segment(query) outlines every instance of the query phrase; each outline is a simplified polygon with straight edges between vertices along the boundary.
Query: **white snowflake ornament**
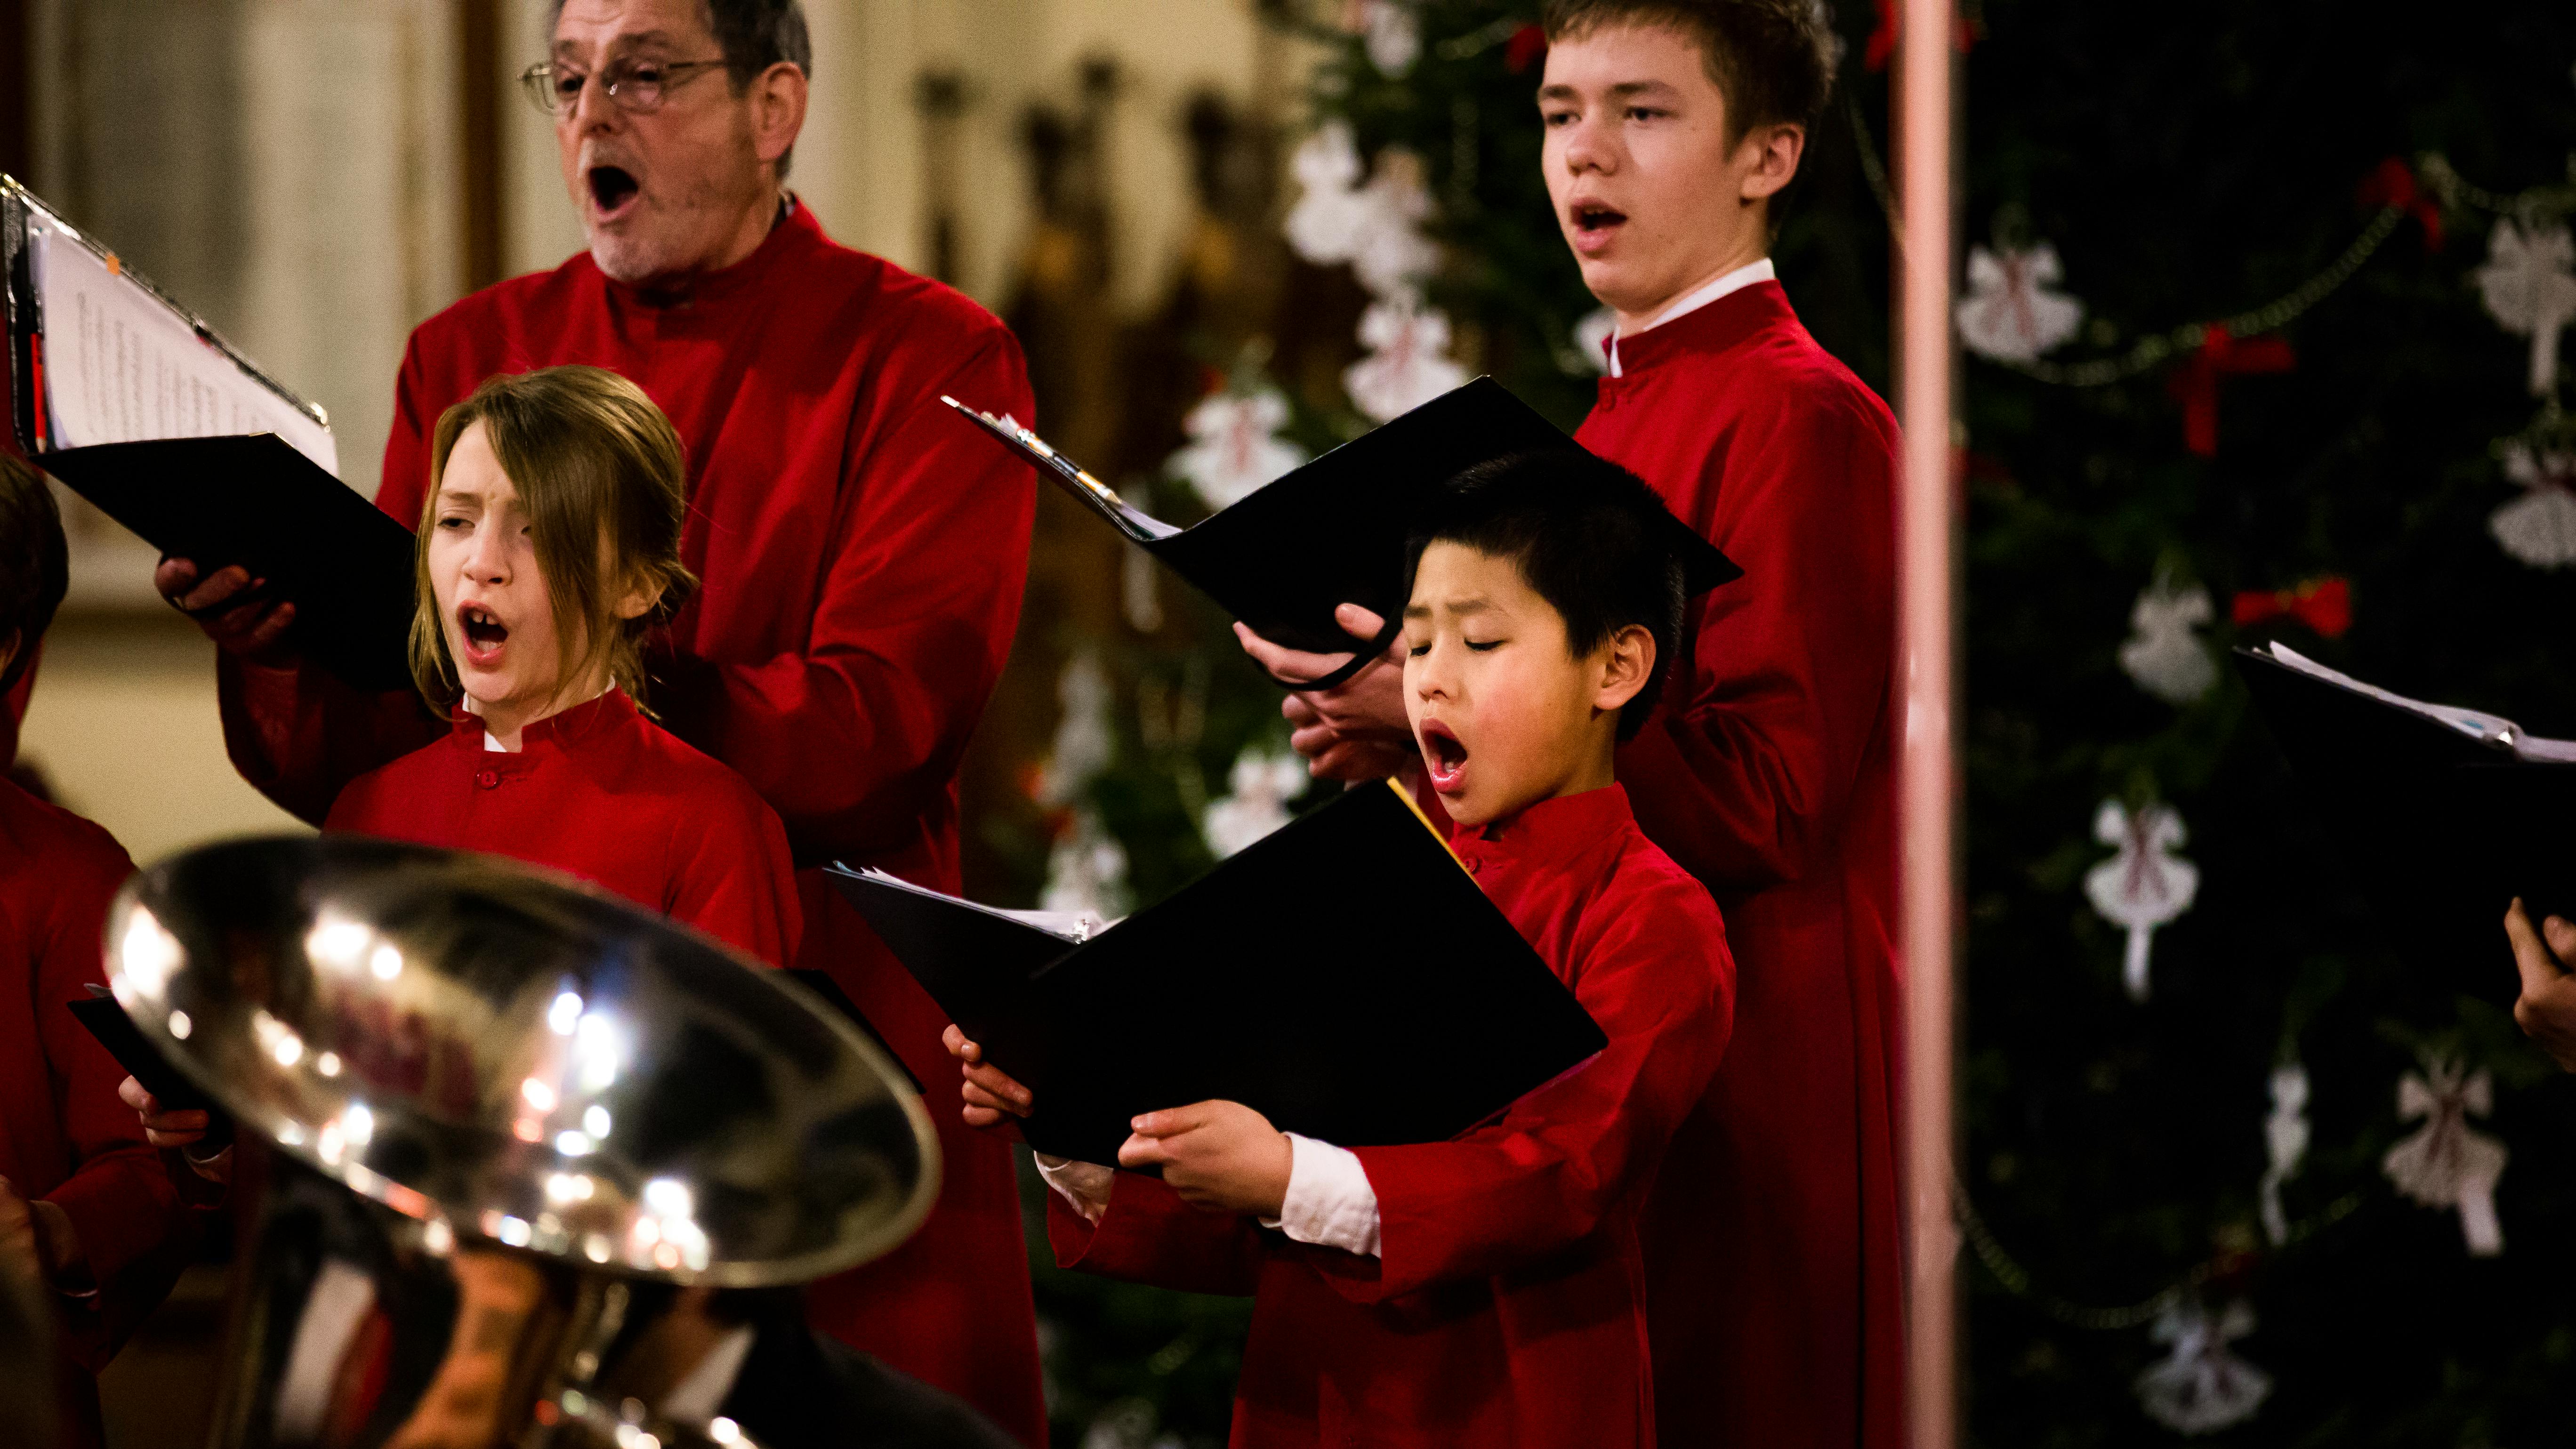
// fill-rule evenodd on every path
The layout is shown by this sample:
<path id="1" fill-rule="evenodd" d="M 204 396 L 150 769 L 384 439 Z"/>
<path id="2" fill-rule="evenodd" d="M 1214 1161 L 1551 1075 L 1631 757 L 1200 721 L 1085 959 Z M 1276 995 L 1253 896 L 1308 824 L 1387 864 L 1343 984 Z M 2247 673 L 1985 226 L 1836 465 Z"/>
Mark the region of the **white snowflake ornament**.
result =
<path id="1" fill-rule="evenodd" d="M 2152 932 L 2189 909 L 2196 893 L 2198 874 L 2194 864 L 2173 854 L 2187 839 L 2179 814 L 2166 805 L 2148 805 L 2133 815 L 2118 800 L 2106 800 L 2096 814 L 2095 833 L 2101 843 L 2115 847 L 2118 854 L 2089 871 L 2085 891 L 2098 914 L 2127 930 L 2123 980 L 2129 995 L 2140 1002 L 2148 998 Z"/>
<path id="2" fill-rule="evenodd" d="M 1101 921 L 1116 921 L 1129 910 L 1128 858 L 1122 844 L 1106 830 L 1095 813 L 1085 808 L 1076 812 L 1070 828 L 1050 849 L 1047 878 L 1041 894 L 1040 907 L 1043 911 L 1089 915 Z"/>
<path id="3" fill-rule="evenodd" d="M 2533 449 L 2521 442 L 2505 445 L 2503 465 L 2507 476 L 2525 489 L 2523 496 L 2499 507 L 2490 515 L 2489 530 L 2506 553 L 2534 568 L 2558 568 L 2576 564 L 2576 453 Z"/>
<path id="4" fill-rule="evenodd" d="M 2270 1079 L 2271 1112 L 2265 1126 L 2268 1165 L 2259 1189 L 2262 1222 L 2270 1241 L 2277 1245 L 2287 1242 L 2290 1228 L 2281 1199 L 2281 1186 L 2298 1172 L 2312 1136 L 2306 1112 L 2311 1087 L 2303 1065 L 2295 1061 L 2275 1066 Z"/>
<path id="5" fill-rule="evenodd" d="M 2141 1372 L 2133 1385 L 2147 1414 L 2165 1427 L 2190 1437 L 2215 1432 L 2251 1418 L 2268 1395 L 2273 1383 L 2266 1372 L 2237 1356 L 2227 1345 L 2253 1331 L 2256 1319 L 2249 1305 L 2239 1299 L 2214 1318 L 2198 1300 L 2187 1298 L 2166 1309 L 2149 1331 L 2153 1340 L 2170 1345 L 2169 1355 Z"/>
<path id="6" fill-rule="evenodd" d="M 1964 344 L 1978 354 L 1998 361 L 2031 362 L 2070 339 L 2081 324 L 2085 310 L 2081 302 L 2052 289 L 2062 277 L 2062 266 L 2052 244 L 2042 242 L 2028 249 L 1972 247 L 1967 268 L 1967 292 L 1956 305 L 1956 322 Z"/>
<path id="7" fill-rule="evenodd" d="M 1444 356 L 1451 336 L 1446 315 L 1405 300 L 1375 302 L 1364 313 L 1357 334 L 1370 353 L 1344 371 L 1344 384 L 1357 409 L 1381 424 L 1466 383 L 1466 369 Z"/>
<path id="8" fill-rule="evenodd" d="M 2555 393 L 2561 331 L 2576 319 L 2576 245 L 2566 225 L 2522 227 L 2510 219 L 2500 219 L 2490 236 L 2488 260 L 2474 273 L 2490 314 L 2510 332 L 2531 337 L 2529 391 L 2538 397 Z"/>
<path id="9" fill-rule="evenodd" d="M 1208 805 L 1202 820 L 1202 834 L 1212 853 L 1221 860 L 1234 854 L 1289 822 L 1288 802 L 1302 793 L 1309 783 L 1305 762 L 1292 752 L 1271 753 L 1256 745 L 1245 748 L 1230 768 L 1229 794 Z"/>
<path id="10" fill-rule="evenodd" d="M 1307 452 L 1277 436 L 1290 417 L 1288 402 L 1276 389 L 1265 387 L 1247 394 L 1222 393 L 1200 402 L 1183 421 L 1192 441 L 1169 459 L 1169 471 L 1186 480 L 1211 508 L 1226 508 L 1308 460 Z"/>
<path id="11" fill-rule="evenodd" d="M 2202 586 L 2176 587 L 2168 575 L 2161 574 L 2136 598 L 2131 615 L 2132 634 L 2118 651 L 2119 664 L 2143 690 L 2170 704 L 2181 706 L 2201 698 L 2217 680 L 2217 669 L 2203 640 L 2193 631 L 2212 622 L 2215 610 L 2210 595 Z"/>
<path id="12" fill-rule="evenodd" d="M 2425 1119 L 2423 1127 L 2394 1146 L 2383 1159 L 2383 1169 L 2401 1193 L 2428 1207 L 2458 1210 L 2467 1250 L 2473 1256 L 2495 1256 L 2503 1251 L 2503 1239 L 2493 1194 L 2510 1155 L 2504 1143 L 2469 1126 L 2468 1116 L 2489 1117 L 2493 1104 L 2492 1076 L 2486 1071 L 2469 1072 L 2457 1059 L 2425 1057 L 2422 1072 L 2404 1074 L 2397 1089 L 2400 1120 Z"/>

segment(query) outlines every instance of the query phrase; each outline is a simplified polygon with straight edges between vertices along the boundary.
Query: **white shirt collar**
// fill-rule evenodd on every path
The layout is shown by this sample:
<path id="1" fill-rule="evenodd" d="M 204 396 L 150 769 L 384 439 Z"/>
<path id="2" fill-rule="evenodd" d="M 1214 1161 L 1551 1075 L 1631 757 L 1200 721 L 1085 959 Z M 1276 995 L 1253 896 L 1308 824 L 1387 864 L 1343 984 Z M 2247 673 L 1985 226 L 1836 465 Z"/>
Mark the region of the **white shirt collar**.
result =
<path id="1" fill-rule="evenodd" d="M 1708 305 L 1747 286 L 1776 279 L 1776 270 L 1770 258 L 1764 257 L 1727 273 L 1693 291 L 1669 306 L 1639 331 L 1647 331 Z M 1623 375 L 1618 353 L 1618 335 L 1614 332 L 1608 344 L 1609 376 L 1616 377 Z"/>

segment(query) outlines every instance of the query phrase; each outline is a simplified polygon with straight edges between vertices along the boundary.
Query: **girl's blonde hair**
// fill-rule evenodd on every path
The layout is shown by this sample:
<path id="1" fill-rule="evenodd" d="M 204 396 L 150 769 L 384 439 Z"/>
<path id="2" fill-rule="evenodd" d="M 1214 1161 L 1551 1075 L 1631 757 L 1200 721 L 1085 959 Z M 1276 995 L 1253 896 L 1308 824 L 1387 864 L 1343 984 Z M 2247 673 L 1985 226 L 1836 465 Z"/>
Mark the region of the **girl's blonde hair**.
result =
<path id="1" fill-rule="evenodd" d="M 430 576 L 429 553 L 442 477 L 459 435 L 477 422 L 531 521 L 535 561 L 548 586 L 563 681 L 567 686 L 604 660 L 613 681 L 641 706 L 646 692 L 641 646 L 649 630 L 677 610 L 697 585 L 680 558 L 687 494 L 685 454 L 672 424 L 639 387 L 613 372 L 591 366 L 569 365 L 492 377 L 440 416 L 432 438 L 432 473 L 414 550 L 417 600 L 409 641 L 413 679 L 425 698 L 444 709 L 462 693 Z M 655 604 L 636 619 L 618 618 L 616 601 L 633 587 L 659 591 Z"/>

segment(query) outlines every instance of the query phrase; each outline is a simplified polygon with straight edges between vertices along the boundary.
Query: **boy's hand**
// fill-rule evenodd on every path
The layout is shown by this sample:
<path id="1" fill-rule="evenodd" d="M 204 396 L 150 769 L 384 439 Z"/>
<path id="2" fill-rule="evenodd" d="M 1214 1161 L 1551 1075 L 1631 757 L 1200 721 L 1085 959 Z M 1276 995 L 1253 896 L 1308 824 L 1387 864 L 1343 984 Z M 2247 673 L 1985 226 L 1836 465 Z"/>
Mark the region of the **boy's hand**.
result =
<path id="1" fill-rule="evenodd" d="M 85 1255 L 66 1211 L 47 1199 L 24 1197 L 8 1179 L 0 1176 L 0 1256 L 31 1283 L 64 1286 L 73 1280 L 86 1278 Z"/>
<path id="2" fill-rule="evenodd" d="M 253 579 L 245 568 L 235 565 L 204 576 L 195 561 L 165 556 L 156 568 L 153 587 L 174 607 L 191 617 L 219 649 L 267 667 L 285 667 L 294 663 L 295 652 L 285 639 L 296 613 L 293 605 L 265 595 L 266 579 Z"/>
<path id="3" fill-rule="evenodd" d="M 1030 1090 L 984 1060 L 980 1045 L 964 1037 L 960 1028 L 953 1023 L 944 1028 L 943 1043 L 950 1055 L 961 1063 L 963 1108 L 963 1121 L 972 1128 L 987 1130 L 1007 1125 L 1011 1119 L 1029 1116 L 1034 1099 Z"/>
<path id="4" fill-rule="evenodd" d="M 1186 1203 L 1202 1209 L 1275 1219 L 1280 1217 L 1293 1166 L 1292 1144 L 1263 1115 L 1237 1102 L 1214 1100 L 1144 1114 L 1132 1120 L 1133 1135 L 1119 1149 L 1119 1165 L 1130 1168 L 1161 1166 L 1164 1180 Z"/>
<path id="5" fill-rule="evenodd" d="M 2503 924 L 2513 946 L 2523 988 L 2513 1010 L 2517 1024 L 2565 1070 L 2576 1071 L 2576 978 L 2562 964 L 2576 956 L 2576 925 L 2553 915 L 2536 931 L 2521 899 L 2514 899 Z"/>
<path id="6" fill-rule="evenodd" d="M 1402 696 L 1403 646 L 1400 639 L 1379 659 L 1332 690 L 1293 692 L 1283 701 L 1282 713 L 1292 724 L 1291 746 L 1307 760 L 1314 777 L 1356 782 L 1386 778 L 1416 764 L 1419 757 Z M 1309 653 L 1274 644 L 1243 624 L 1233 626 L 1241 646 L 1276 679 L 1319 679 L 1347 663 L 1352 655 Z M 1336 609 L 1336 622 L 1356 637 L 1374 638 L 1385 623 L 1375 612 L 1347 602 Z"/>
<path id="7" fill-rule="evenodd" d="M 130 1075 L 119 1084 L 118 1097 L 138 1114 L 150 1145 L 157 1149 L 180 1148 L 182 1159 L 201 1179 L 218 1184 L 228 1184 L 233 1151 L 229 1142 L 210 1155 L 201 1155 L 198 1146 L 207 1136 L 211 1115 L 204 1109 L 163 1109 L 155 1096 Z"/>

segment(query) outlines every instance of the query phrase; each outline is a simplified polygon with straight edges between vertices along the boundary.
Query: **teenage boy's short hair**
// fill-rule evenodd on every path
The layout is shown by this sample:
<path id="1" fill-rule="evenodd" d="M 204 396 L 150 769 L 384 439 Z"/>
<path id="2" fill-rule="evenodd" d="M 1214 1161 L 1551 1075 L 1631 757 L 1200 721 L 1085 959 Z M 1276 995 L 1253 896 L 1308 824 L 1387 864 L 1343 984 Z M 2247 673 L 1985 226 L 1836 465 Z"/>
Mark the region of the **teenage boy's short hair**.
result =
<path id="1" fill-rule="evenodd" d="M 37 647 L 67 592 L 67 544 L 57 505 L 43 476 L 17 456 L 0 453 L 0 647 L 13 647 L 5 668 L 0 668 L 0 697 L 13 690 L 33 665 Z"/>
<path id="2" fill-rule="evenodd" d="M 604 658 L 613 681 L 641 705 L 646 691 L 641 646 L 649 629 L 677 609 L 697 584 L 680 559 L 687 504 L 685 452 L 670 422 L 639 386 L 604 368 L 568 365 L 487 379 L 474 393 L 442 414 L 432 436 L 432 473 L 416 545 L 417 604 L 411 632 L 412 670 L 421 693 L 443 707 L 456 699 L 461 689 L 436 602 L 428 560 L 444 471 L 460 434 L 477 422 L 530 518 L 536 562 L 548 585 L 565 685 Z M 658 602 L 637 619 L 619 619 L 614 606 L 630 585 L 659 590 Z"/>
<path id="3" fill-rule="evenodd" d="M 1654 665 L 1645 684 L 1622 709 L 1616 738 L 1631 740 L 1651 714 L 1680 647 L 1686 597 L 1685 565 L 1667 542 L 1669 510 L 1640 477 L 1583 449 L 1564 447 L 1518 453 L 1473 466 L 1450 479 L 1427 508 L 1407 544 L 1408 590 L 1423 553 L 1432 542 L 1455 543 L 1514 563 L 1523 580 L 1564 618 L 1570 653 L 1581 659 L 1627 627 L 1645 627 L 1655 643 Z"/>
<path id="4" fill-rule="evenodd" d="M 1549 43 L 1580 38 L 1606 25 L 1654 25 L 1674 29 L 1699 44 L 1705 69 L 1724 97 L 1730 145 L 1755 125 L 1796 124 L 1813 131 L 1831 91 L 1837 43 L 1820 0 L 1547 0 L 1541 23 Z"/>

